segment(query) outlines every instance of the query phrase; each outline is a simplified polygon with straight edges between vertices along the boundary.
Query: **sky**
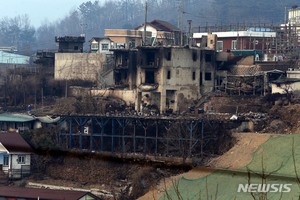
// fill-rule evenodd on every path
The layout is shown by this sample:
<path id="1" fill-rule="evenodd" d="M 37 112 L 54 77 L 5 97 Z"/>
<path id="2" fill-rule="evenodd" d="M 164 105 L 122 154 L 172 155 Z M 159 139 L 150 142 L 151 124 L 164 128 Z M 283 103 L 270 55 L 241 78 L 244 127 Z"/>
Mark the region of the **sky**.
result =
<path id="1" fill-rule="evenodd" d="M 0 19 L 7 17 L 12 18 L 21 15 L 27 14 L 29 17 L 31 23 L 35 28 L 39 27 L 42 23 L 46 21 L 53 22 L 57 20 L 61 19 L 68 15 L 70 11 L 76 9 L 80 5 L 90 0 L 0 0 Z M 89 1 L 94 2 L 94 0 Z M 101 0 L 99 1 L 103 1 L 105 0 Z"/>

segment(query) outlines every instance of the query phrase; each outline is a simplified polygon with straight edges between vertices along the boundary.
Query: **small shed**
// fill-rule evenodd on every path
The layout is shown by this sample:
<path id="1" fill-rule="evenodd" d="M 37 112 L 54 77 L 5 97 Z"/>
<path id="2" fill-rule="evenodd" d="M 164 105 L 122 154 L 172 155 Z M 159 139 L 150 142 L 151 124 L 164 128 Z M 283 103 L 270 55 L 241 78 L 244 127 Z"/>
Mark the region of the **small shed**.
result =
<path id="1" fill-rule="evenodd" d="M 5 131 L 13 130 L 24 131 L 35 128 L 35 126 L 37 119 L 33 116 L 27 114 L 15 113 L 1 113 L 0 116 L 0 130 Z"/>

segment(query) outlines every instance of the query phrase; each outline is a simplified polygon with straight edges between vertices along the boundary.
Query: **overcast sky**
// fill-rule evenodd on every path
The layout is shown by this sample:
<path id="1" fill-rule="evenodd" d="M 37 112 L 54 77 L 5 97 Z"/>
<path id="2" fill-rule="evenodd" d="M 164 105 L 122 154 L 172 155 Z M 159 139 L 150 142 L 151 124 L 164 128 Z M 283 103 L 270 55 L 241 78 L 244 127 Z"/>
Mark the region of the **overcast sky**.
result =
<path id="1" fill-rule="evenodd" d="M 40 26 L 43 21 L 47 20 L 52 22 L 62 18 L 68 14 L 72 9 L 76 9 L 79 5 L 90 0 L 0 0 L 0 19 L 7 17 L 12 18 L 16 16 L 21 15 L 27 14 L 29 17 L 32 25 L 36 27 Z M 91 0 L 92 3 L 95 0 Z M 103 1 L 105 0 L 101 0 L 99 2 Z"/>

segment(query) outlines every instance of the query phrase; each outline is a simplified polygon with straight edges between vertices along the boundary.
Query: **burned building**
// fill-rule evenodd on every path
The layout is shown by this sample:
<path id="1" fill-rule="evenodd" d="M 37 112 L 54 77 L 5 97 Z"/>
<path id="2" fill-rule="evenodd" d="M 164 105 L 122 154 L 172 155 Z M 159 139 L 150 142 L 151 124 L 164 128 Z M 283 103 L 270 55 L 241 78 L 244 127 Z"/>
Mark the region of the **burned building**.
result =
<path id="1" fill-rule="evenodd" d="M 115 89 L 104 94 L 121 98 L 133 104 L 136 111 L 143 111 L 148 110 L 158 111 L 159 113 L 172 112 L 180 113 L 186 111 L 190 106 L 195 105 L 204 93 L 212 91 L 214 88 L 215 66 L 215 51 L 211 50 L 204 50 L 199 48 L 177 47 L 140 46 L 135 49 L 114 49 L 115 62 L 114 69 Z M 101 94 L 102 91 L 94 92 Z"/>
<path id="2" fill-rule="evenodd" d="M 58 52 L 63 53 L 79 53 L 83 52 L 83 45 L 85 41 L 85 37 L 83 36 L 76 37 L 74 36 L 66 36 L 62 37 L 56 36 L 55 38 L 55 42 L 59 43 Z"/>

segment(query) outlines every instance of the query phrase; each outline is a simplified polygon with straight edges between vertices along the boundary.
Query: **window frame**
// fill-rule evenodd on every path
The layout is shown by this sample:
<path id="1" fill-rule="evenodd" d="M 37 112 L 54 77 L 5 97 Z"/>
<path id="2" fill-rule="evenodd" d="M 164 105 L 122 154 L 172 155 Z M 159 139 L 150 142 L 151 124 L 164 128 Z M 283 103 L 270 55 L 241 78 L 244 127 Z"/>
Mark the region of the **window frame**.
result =
<path id="1" fill-rule="evenodd" d="M 212 79 L 212 73 L 210 72 L 205 72 L 205 81 L 211 81 Z"/>
<path id="2" fill-rule="evenodd" d="M 3 160 L 3 166 L 9 166 L 9 155 L 4 155 Z"/>
<path id="3" fill-rule="evenodd" d="M 101 50 L 106 51 L 110 50 L 109 49 L 109 44 L 107 43 L 102 43 L 101 46 Z"/>
<path id="4" fill-rule="evenodd" d="M 237 48 L 237 40 L 232 40 L 231 44 L 231 48 L 232 50 L 236 50 Z"/>
<path id="5" fill-rule="evenodd" d="M 167 70 L 167 79 L 170 80 L 171 78 L 171 70 Z"/>
<path id="6" fill-rule="evenodd" d="M 26 162 L 26 155 L 18 155 L 18 159 L 17 160 L 18 164 L 25 164 Z"/>
<path id="7" fill-rule="evenodd" d="M 98 50 L 99 48 L 99 44 L 97 43 L 92 43 L 91 46 L 91 50 Z"/>
<path id="8" fill-rule="evenodd" d="M 222 52 L 224 47 L 223 45 L 223 41 L 217 41 L 217 50 L 218 52 Z M 220 49 L 220 47 L 221 47 L 221 48 Z"/>

